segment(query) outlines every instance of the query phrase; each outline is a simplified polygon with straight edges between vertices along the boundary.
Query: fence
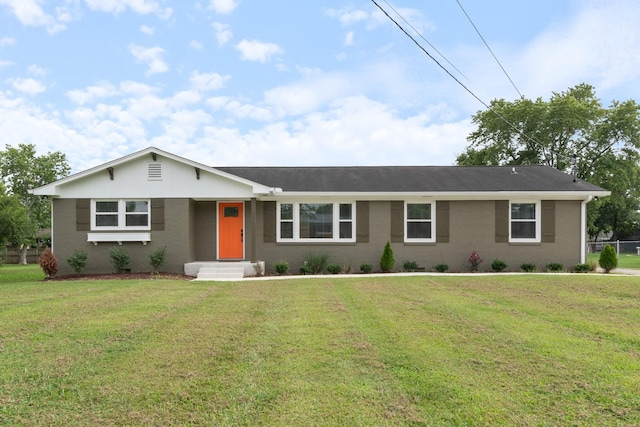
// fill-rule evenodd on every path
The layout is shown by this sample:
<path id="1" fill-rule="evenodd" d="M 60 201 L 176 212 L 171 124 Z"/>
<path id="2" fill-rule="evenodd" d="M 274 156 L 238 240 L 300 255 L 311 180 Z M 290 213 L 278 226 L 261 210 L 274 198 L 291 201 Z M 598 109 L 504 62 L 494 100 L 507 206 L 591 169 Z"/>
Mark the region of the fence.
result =
<path id="1" fill-rule="evenodd" d="M 640 255 L 640 241 L 605 241 L 599 240 L 601 241 L 591 241 L 587 243 L 587 253 L 593 253 L 600 252 L 605 245 L 608 244 L 614 247 L 617 253 L 619 254 L 623 253 Z"/>
<path id="2" fill-rule="evenodd" d="M 4 264 L 18 264 L 20 259 L 20 250 L 11 246 L 7 246 L 3 257 L 2 251 L 0 247 L 0 258 L 2 258 Z M 44 249 L 39 247 L 32 248 L 30 247 L 27 251 L 27 264 L 34 264 L 38 262 L 38 260 Z"/>

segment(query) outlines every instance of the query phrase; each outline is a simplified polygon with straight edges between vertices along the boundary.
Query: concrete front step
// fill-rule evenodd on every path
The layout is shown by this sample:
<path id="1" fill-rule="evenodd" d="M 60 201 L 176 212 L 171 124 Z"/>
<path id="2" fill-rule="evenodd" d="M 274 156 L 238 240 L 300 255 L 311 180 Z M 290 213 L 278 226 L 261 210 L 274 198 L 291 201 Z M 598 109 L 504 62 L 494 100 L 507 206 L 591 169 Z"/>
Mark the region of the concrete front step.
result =
<path id="1" fill-rule="evenodd" d="M 245 275 L 245 269 L 241 267 L 204 267 L 199 269 L 197 276 L 197 280 L 216 279 L 242 279 Z"/>

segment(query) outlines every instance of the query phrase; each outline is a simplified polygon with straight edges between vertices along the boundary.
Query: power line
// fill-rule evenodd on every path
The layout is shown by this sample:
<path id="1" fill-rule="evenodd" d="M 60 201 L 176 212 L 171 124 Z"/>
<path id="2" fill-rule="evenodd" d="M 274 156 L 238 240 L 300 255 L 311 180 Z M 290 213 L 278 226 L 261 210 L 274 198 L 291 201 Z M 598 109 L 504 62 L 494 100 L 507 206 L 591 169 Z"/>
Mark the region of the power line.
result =
<path id="1" fill-rule="evenodd" d="M 463 12 L 475 30 L 478 35 L 502 70 L 505 75 L 511 83 L 522 99 L 524 97 L 507 72 L 487 42 L 478 29 L 469 15 L 461 4 L 460 0 L 456 0 L 456 1 Z"/>
<path id="2" fill-rule="evenodd" d="M 395 13 L 424 41 L 437 53 L 452 67 L 461 75 L 467 79 L 469 79 L 453 64 L 433 45 L 408 21 L 386 0 L 383 0 L 391 10 Z"/>
<path id="3" fill-rule="evenodd" d="M 390 16 L 388 12 L 377 3 L 376 0 L 371 0 L 401 31 L 414 42 L 419 49 L 421 50 L 457 83 L 486 108 L 492 112 L 505 123 L 519 134 L 529 140 L 537 144 L 541 144 L 538 141 L 524 133 L 521 129 L 514 125 L 493 108 L 485 102 L 457 78 L 448 70 L 435 58 L 410 34 L 392 17 Z"/>

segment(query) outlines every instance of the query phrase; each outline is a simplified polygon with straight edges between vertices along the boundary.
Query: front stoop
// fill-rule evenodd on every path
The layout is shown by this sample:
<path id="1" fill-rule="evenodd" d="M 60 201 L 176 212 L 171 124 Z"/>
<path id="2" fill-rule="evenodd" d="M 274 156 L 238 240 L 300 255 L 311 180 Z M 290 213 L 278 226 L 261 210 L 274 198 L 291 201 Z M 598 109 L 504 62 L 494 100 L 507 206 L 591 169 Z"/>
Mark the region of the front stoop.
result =
<path id="1" fill-rule="evenodd" d="M 205 281 L 222 280 L 234 280 L 256 276 L 255 264 L 248 261 L 207 261 L 203 262 L 195 262 L 184 264 L 184 270 L 186 275 L 197 277 L 193 280 Z"/>

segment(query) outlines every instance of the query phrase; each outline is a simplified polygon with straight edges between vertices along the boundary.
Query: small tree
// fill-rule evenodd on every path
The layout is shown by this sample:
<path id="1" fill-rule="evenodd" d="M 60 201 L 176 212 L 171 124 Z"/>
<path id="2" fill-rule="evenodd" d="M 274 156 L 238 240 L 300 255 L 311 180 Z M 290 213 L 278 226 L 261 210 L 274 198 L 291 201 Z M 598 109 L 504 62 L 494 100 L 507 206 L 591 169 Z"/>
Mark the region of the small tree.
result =
<path id="1" fill-rule="evenodd" d="M 117 273 L 123 273 L 130 263 L 131 259 L 129 253 L 123 247 L 115 246 L 110 250 L 110 254 L 111 262 L 115 269 Z"/>
<path id="2" fill-rule="evenodd" d="M 610 244 L 606 244 L 600 254 L 599 260 L 599 264 L 602 269 L 604 269 L 605 273 L 609 273 L 609 272 L 617 267 L 618 261 L 616 251 Z"/>
<path id="3" fill-rule="evenodd" d="M 166 247 L 161 247 L 152 252 L 149 256 L 150 262 L 150 266 L 151 264 L 153 270 L 152 274 L 157 274 L 160 268 L 164 263 L 166 255 Z"/>
<path id="4" fill-rule="evenodd" d="M 87 252 L 80 250 L 75 250 L 72 254 L 67 260 L 67 261 L 72 268 L 76 274 L 80 274 L 86 265 L 87 259 Z"/>
<path id="5" fill-rule="evenodd" d="M 57 260 L 55 256 L 48 246 L 41 255 L 39 259 L 39 264 L 47 277 L 52 277 L 57 273 L 58 269 L 57 264 Z"/>
<path id="6" fill-rule="evenodd" d="M 484 261 L 476 251 L 473 251 L 468 260 L 472 272 L 477 272 L 479 265 Z"/>
<path id="7" fill-rule="evenodd" d="M 395 261 L 392 249 L 389 241 L 387 241 L 383 253 L 381 257 L 380 264 L 381 270 L 384 272 L 390 272 L 393 268 L 395 264 Z"/>

